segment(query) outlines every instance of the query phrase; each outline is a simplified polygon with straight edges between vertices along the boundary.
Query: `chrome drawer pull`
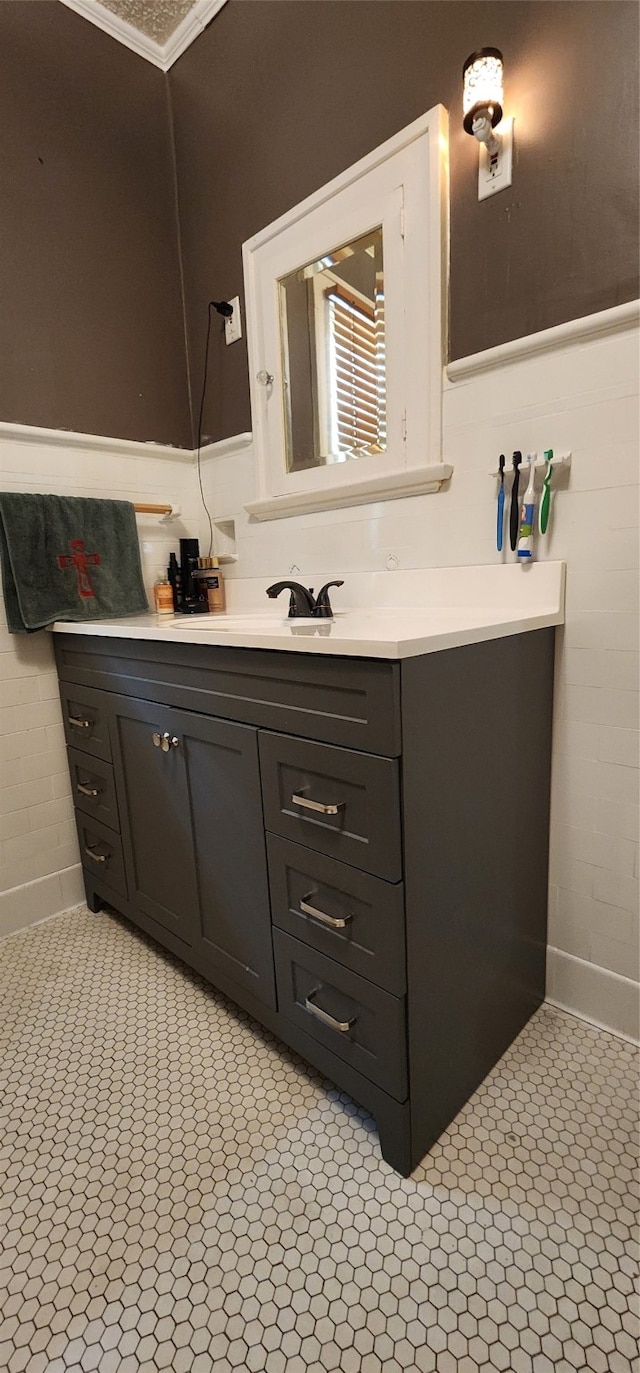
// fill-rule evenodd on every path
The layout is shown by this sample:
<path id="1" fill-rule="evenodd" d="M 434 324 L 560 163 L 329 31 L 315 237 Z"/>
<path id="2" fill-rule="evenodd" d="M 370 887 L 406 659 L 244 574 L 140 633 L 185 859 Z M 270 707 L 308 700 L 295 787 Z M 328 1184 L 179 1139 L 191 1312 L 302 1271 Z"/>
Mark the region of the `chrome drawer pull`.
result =
<path id="1" fill-rule="evenodd" d="M 346 1021 L 339 1021 L 323 1010 L 314 1003 L 312 999 L 321 989 L 316 987 L 305 999 L 305 1009 L 324 1024 L 335 1030 L 344 1033 L 348 1032 L 355 1023 L 356 1017 Z"/>
<path id="2" fill-rule="evenodd" d="M 80 729 L 90 728 L 94 722 L 92 720 L 73 716 L 68 716 L 68 722 L 70 726 Z"/>
<path id="3" fill-rule="evenodd" d="M 325 804 L 314 801 L 300 794 L 293 794 L 291 798 L 292 804 L 317 812 L 328 815 L 337 815 L 344 807 L 344 802 L 333 804 Z"/>
<path id="4" fill-rule="evenodd" d="M 342 918 L 336 918 L 331 916 L 314 906 L 309 904 L 307 896 L 300 900 L 300 912 L 308 916 L 333 929 L 344 929 L 353 917 L 350 913 Z"/>
<path id="5" fill-rule="evenodd" d="M 76 785 L 76 790 L 83 795 L 89 798 L 96 798 L 100 793 L 99 788 L 90 786 L 90 785 L 79 782 Z"/>
<path id="6" fill-rule="evenodd" d="M 85 845 L 84 850 L 85 854 L 91 859 L 99 863 L 106 863 L 111 855 L 98 853 L 90 846 Z"/>

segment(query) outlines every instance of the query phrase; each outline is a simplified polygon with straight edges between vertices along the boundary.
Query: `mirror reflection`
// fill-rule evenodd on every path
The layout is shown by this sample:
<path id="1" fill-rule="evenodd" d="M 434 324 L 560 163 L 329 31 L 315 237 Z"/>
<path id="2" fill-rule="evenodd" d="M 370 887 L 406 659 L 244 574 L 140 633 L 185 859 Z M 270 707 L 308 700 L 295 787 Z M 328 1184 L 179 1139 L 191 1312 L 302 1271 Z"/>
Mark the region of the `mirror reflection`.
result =
<path id="1" fill-rule="evenodd" d="M 295 472 L 383 452 L 386 447 L 386 401 L 384 295 L 382 227 L 378 227 L 364 235 L 331 251 L 278 280 L 285 422 L 287 472 Z"/>

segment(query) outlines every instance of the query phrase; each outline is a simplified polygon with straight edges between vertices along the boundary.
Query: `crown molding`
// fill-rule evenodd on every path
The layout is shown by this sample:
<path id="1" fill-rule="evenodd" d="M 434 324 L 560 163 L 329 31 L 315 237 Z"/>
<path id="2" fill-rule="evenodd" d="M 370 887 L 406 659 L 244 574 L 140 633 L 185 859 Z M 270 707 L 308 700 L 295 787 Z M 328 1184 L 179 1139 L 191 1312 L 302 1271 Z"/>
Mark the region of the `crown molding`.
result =
<path id="1" fill-rule="evenodd" d="M 166 72 L 207 26 L 225 4 L 227 0 L 196 0 L 195 4 L 161 50 L 162 56 L 161 68 Z"/>
<path id="2" fill-rule="evenodd" d="M 61 0 L 64 4 L 165 73 L 206 27 L 225 4 L 227 0 L 198 0 L 165 44 L 161 45 L 143 34 L 131 24 L 108 9 L 97 0 Z"/>

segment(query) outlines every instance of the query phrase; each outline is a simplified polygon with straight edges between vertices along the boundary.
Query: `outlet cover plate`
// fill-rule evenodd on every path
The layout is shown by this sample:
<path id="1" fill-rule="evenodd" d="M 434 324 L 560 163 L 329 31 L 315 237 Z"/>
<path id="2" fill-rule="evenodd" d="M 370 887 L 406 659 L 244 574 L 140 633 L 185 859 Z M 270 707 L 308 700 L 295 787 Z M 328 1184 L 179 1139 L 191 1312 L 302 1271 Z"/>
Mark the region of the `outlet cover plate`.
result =
<path id="1" fill-rule="evenodd" d="M 225 319 L 225 336 L 226 344 L 228 345 L 242 338 L 242 324 L 240 302 L 239 295 L 229 300 L 229 304 L 233 307 L 233 315 Z"/>
<path id="2" fill-rule="evenodd" d="M 496 156 L 492 159 L 483 144 L 479 146 L 478 199 L 483 200 L 512 185 L 513 131 L 513 118 L 502 120 L 495 130 L 500 139 L 500 147 Z"/>

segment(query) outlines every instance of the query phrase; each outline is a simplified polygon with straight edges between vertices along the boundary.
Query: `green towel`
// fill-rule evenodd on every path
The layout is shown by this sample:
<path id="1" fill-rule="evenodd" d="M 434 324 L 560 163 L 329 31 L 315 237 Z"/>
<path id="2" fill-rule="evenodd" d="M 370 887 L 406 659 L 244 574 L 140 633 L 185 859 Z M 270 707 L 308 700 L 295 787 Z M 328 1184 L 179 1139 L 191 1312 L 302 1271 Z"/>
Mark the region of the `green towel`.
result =
<path id="1" fill-rule="evenodd" d="M 13 633 L 28 633 L 57 621 L 88 621 L 146 613 L 149 608 L 143 584 L 134 507 L 129 502 L 50 495 L 0 492 L 0 555 L 8 629 Z"/>

